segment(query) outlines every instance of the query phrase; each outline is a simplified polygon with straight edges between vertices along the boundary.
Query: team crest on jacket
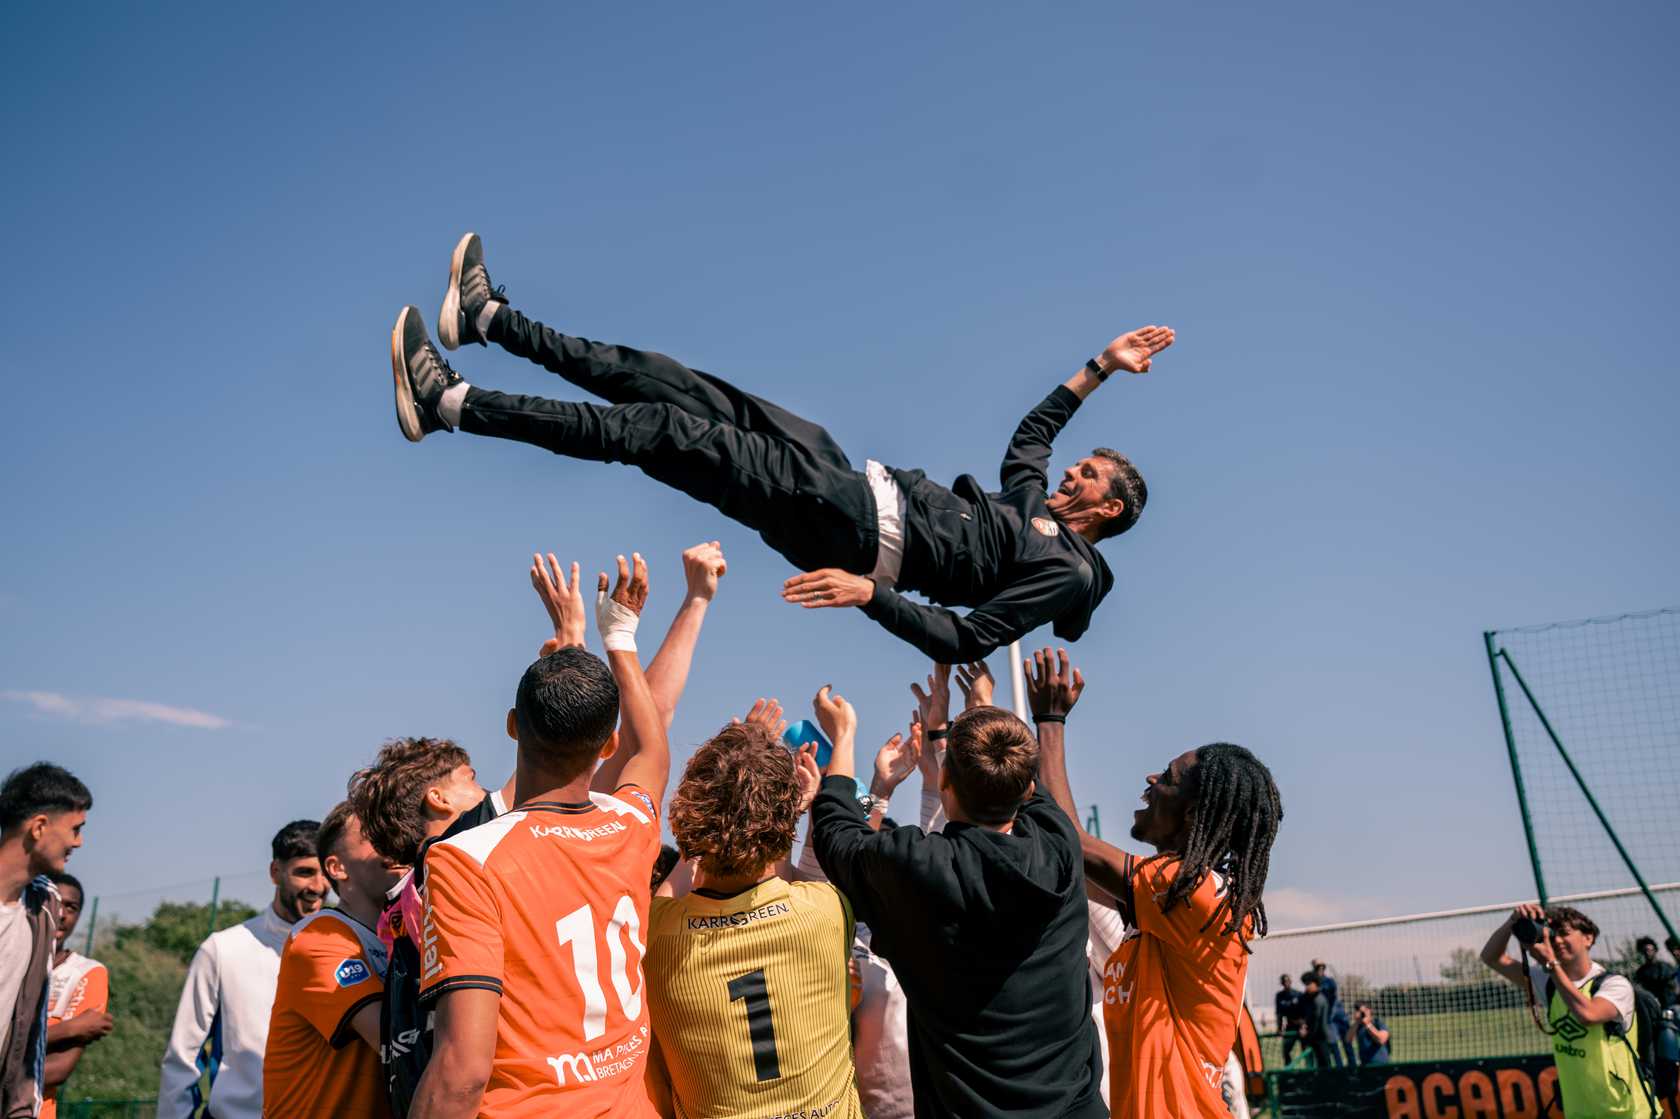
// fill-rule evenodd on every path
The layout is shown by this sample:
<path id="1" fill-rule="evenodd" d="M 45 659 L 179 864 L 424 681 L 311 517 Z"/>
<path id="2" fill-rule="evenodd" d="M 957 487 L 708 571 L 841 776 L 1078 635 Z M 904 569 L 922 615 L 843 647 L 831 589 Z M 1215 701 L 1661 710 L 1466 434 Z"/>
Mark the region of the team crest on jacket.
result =
<path id="1" fill-rule="evenodd" d="M 1033 517 L 1031 521 L 1032 527 L 1041 534 L 1048 537 L 1056 537 L 1059 533 L 1059 525 L 1050 518 L 1042 517 Z"/>

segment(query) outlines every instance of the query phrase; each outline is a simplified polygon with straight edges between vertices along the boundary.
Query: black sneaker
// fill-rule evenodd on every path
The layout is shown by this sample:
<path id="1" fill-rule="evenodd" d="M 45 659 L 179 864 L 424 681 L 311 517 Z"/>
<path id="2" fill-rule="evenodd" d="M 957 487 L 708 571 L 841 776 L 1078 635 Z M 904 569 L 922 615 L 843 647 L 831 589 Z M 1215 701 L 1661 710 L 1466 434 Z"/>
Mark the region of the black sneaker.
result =
<path id="1" fill-rule="evenodd" d="M 454 429 L 438 414 L 438 403 L 445 390 L 461 382 L 462 378 L 443 360 L 428 338 L 419 308 L 406 305 L 399 313 L 392 333 L 391 348 L 397 418 L 402 433 L 410 442 L 418 442 L 431 432 Z"/>
<path id="2" fill-rule="evenodd" d="M 482 241 L 476 233 L 467 233 L 458 243 L 452 255 L 449 281 L 439 315 L 438 326 L 439 339 L 445 348 L 455 351 L 464 341 L 487 345 L 487 340 L 478 328 L 478 315 L 490 300 L 506 303 L 504 288 L 493 288 L 485 266 Z"/>

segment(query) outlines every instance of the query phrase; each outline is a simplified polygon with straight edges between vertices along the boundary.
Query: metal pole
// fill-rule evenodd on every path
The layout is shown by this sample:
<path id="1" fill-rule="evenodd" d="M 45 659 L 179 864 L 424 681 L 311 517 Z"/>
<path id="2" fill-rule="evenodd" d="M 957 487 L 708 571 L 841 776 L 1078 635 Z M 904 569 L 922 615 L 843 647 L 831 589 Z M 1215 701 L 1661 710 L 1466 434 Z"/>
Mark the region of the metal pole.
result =
<path id="1" fill-rule="evenodd" d="M 91 956 L 93 950 L 94 934 L 97 924 L 99 899 L 97 895 L 93 900 L 90 911 L 84 955 Z"/>
<path id="2" fill-rule="evenodd" d="M 212 897 L 209 910 L 209 928 L 207 932 L 207 936 L 215 932 L 215 928 L 219 902 L 219 889 L 220 879 L 218 875 L 213 881 Z"/>
<path id="3" fill-rule="evenodd" d="M 1100 823 L 1097 804 L 1092 804 L 1090 811 L 1090 815 L 1087 821 L 1085 830 L 1094 837 L 1099 839 L 1101 838 L 1100 827 Z"/>
<path id="4" fill-rule="evenodd" d="M 1539 901 L 1542 907 L 1549 904 L 1523 779 L 1513 734 L 1506 696 L 1498 667 L 1497 656 L 1502 654 L 1504 650 L 1494 650 L 1494 631 L 1484 631 L 1484 643 L 1497 700 L 1511 770 Z"/>
<path id="5" fill-rule="evenodd" d="M 1583 795 L 1658 919 L 1670 937 L 1680 937 L 1664 910 L 1660 907 L 1650 889 L 1561 741 L 1507 651 L 1501 649 L 1498 654 L 1506 663 L 1556 749 L 1562 758 Z"/>
<path id="6" fill-rule="evenodd" d="M 1025 693 L 1025 683 L 1022 667 L 1022 658 L 1019 640 L 1009 644 L 1010 673 L 1014 714 L 1024 722 L 1028 721 L 1029 713 Z"/>

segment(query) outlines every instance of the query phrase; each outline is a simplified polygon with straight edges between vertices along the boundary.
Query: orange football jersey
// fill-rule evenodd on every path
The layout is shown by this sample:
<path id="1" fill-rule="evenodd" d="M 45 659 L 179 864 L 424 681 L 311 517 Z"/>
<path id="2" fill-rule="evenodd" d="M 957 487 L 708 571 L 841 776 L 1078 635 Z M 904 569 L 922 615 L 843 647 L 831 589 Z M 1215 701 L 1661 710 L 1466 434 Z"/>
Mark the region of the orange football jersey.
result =
<path id="1" fill-rule="evenodd" d="M 651 796 L 636 786 L 624 786 L 611 795 L 592 793 L 588 803 L 533 802 L 428 848 L 422 940 L 421 999 L 428 1004 L 447 991 L 475 988 L 499 992 L 500 1006 L 493 1068 L 480 1107 L 481 1119 L 515 1119 L 562 1114 L 572 1117 L 653 1117 L 644 1079 L 650 1042 L 643 971 L 652 868 L 660 847 L 658 812 Z"/>
<path id="2" fill-rule="evenodd" d="M 1109 1041 L 1110 1105 L 1114 1119 L 1142 1119 L 1166 1116 L 1228 1118 L 1220 1089 L 1221 1073 L 1236 1041 L 1249 956 L 1236 935 L 1224 932 L 1225 914 L 1208 924 L 1223 895 L 1223 880 L 1213 873 L 1204 878 L 1187 901 L 1163 913 L 1164 894 L 1182 866 L 1176 855 L 1136 860 L 1131 871 L 1135 921 L 1104 967 L 1104 1012 Z"/>
<path id="3" fill-rule="evenodd" d="M 72 951 L 62 964 L 55 965 L 51 974 L 47 1023 L 50 1027 L 86 1011 L 107 1009 L 110 976 L 104 965 Z M 38 1119 L 53 1119 L 56 1115 L 56 1087 L 45 1091 Z"/>
<path id="4" fill-rule="evenodd" d="M 389 1119 L 390 1113 L 378 1051 L 359 1036 L 350 1021 L 360 1010 L 382 999 L 386 952 L 376 933 L 339 909 L 318 910 L 295 925 L 282 952 L 263 1065 L 263 1115 L 268 1119 L 309 1119 L 327 1115 L 349 1119 Z"/>

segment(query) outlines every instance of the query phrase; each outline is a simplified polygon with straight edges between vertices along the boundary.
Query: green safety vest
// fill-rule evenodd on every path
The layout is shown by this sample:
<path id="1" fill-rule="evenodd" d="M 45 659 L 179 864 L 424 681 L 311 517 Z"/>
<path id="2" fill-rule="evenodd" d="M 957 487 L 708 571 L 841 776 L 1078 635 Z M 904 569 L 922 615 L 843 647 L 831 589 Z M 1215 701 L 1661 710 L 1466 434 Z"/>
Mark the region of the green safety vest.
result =
<path id="1" fill-rule="evenodd" d="M 1637 1062 L 1638 1022 L 1635 1016 L 1625 1038 L 1605 1024 L 1584 1025 L 1575 1019 L 1556 990 L 1554 979 L 1548 979 L 1548 1023 L 1555 1032 L 1552 1040 L 1563 1113 L 1571 1118 L 1576 1116 L 1615 1119 L 1655 1119 L 1659 1114 L 1652 1105 Z M 1605 974 L 1601 973 L 1576 985 L 1593 998 Z M 1620 1027 L 1615 1020 L 1609 1026 Z"/>

